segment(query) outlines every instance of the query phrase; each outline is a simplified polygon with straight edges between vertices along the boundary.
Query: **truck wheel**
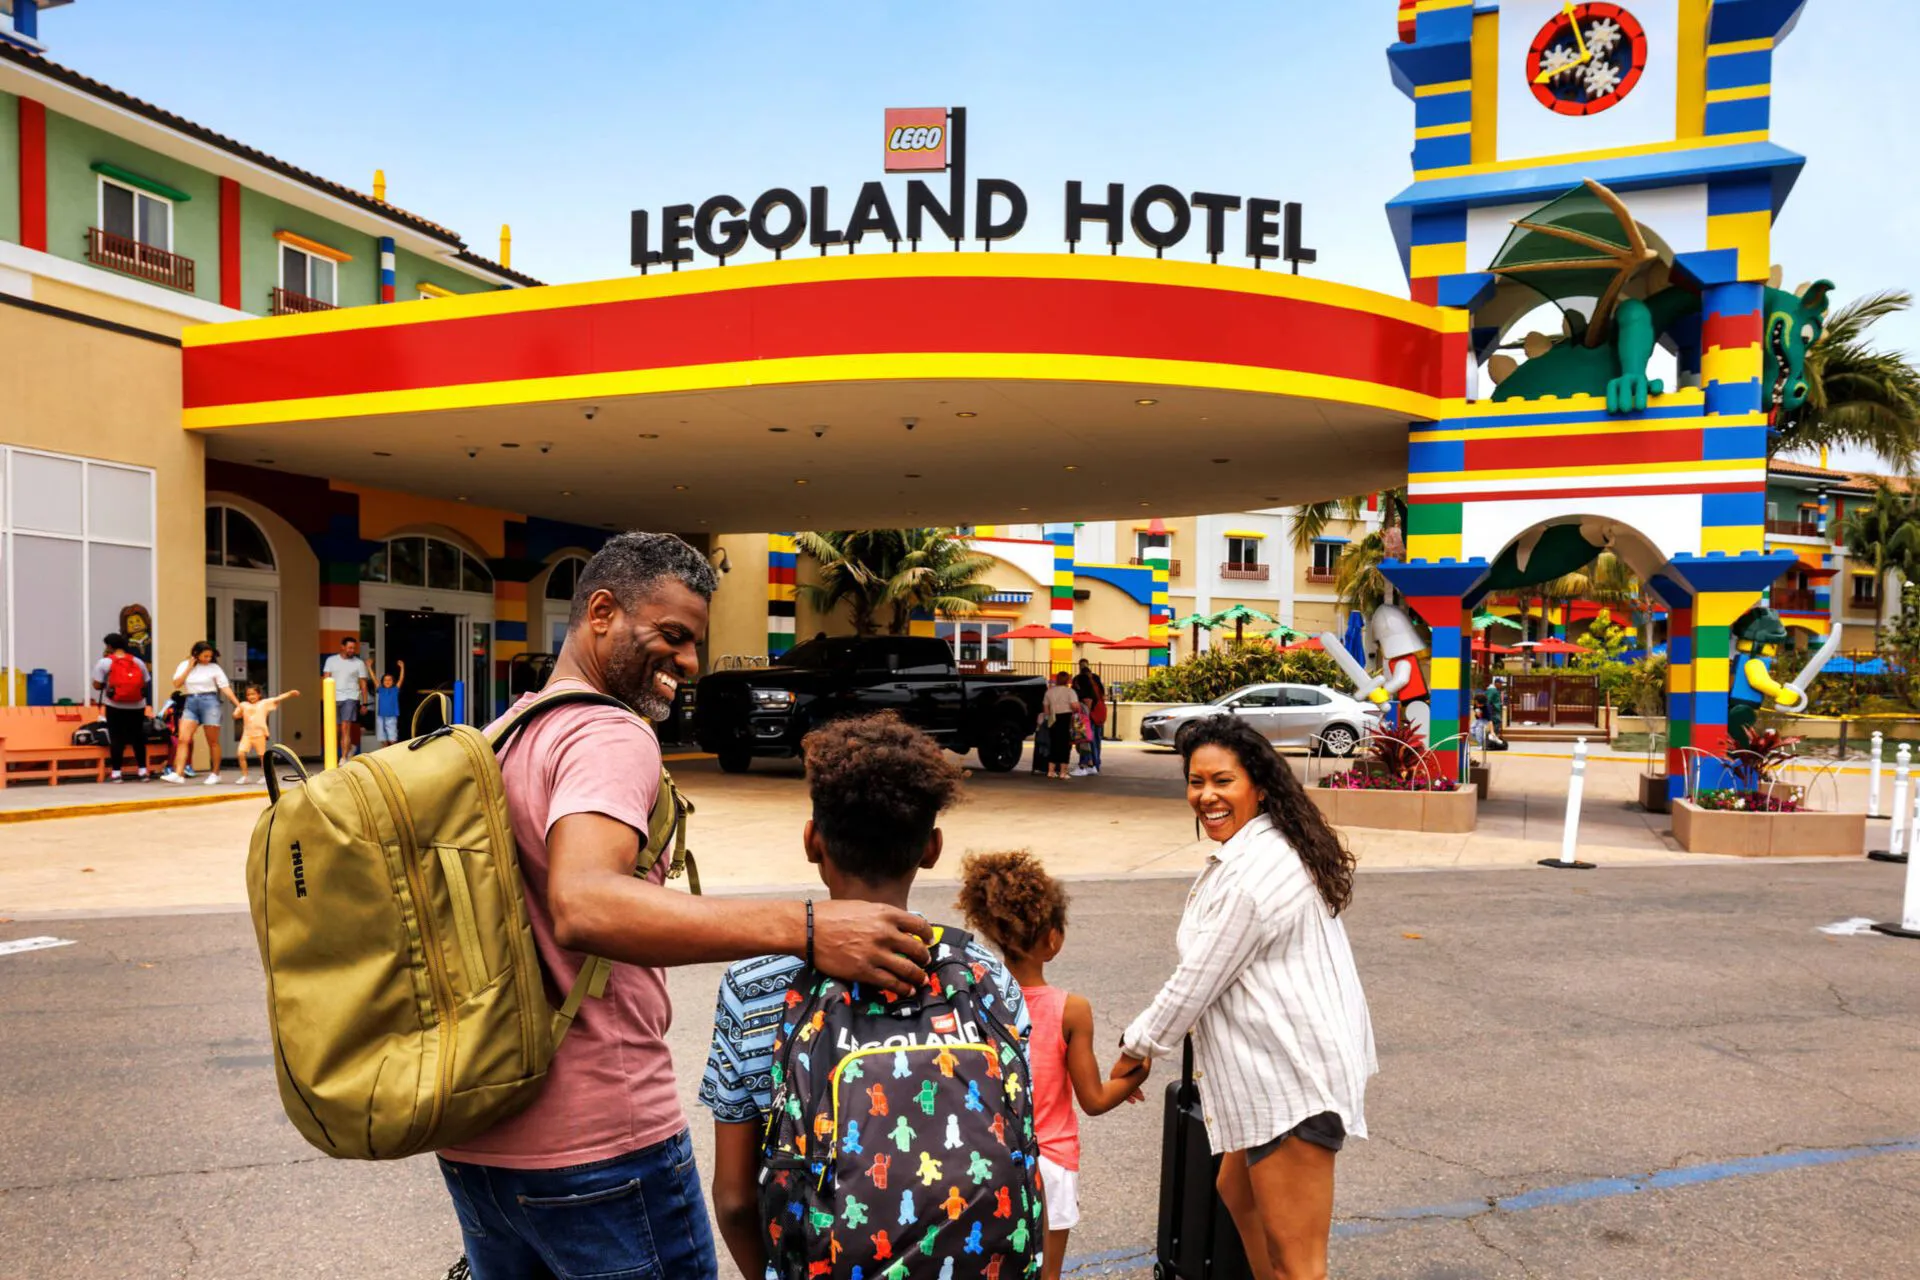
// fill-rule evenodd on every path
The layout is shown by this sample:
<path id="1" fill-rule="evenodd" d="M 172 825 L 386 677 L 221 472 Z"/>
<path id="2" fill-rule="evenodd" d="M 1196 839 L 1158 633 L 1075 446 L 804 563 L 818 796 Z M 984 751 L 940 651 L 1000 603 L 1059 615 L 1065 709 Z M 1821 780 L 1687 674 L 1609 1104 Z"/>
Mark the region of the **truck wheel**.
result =
<path id="1" fill-rule="evenodd" d="M 983 768 L 991 772 L 1006 772 L 1012 770 L 1020 761 L 1024 744 L 1024 736 L 1018 724 L 1012 721 L 1003 721 L 990 730 L 987 738 L 978 744 L 977 751 Z"/>
<path id="2" fill-rule="evenodd" d="M 718 763 L 722 771 L 729 774 L 743 774 L 749 771 L 752 759 L 751 749 L 736 747 L 728 747 L 717 752 Z"/>

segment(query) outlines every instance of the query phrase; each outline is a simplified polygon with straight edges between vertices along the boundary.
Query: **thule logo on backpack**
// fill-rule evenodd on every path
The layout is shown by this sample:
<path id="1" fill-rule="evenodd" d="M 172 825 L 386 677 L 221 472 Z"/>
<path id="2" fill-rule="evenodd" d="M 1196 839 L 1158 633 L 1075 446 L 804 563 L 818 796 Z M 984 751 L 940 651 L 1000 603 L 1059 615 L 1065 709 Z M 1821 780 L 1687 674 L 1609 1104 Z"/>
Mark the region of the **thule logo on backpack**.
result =
<path id="1" fill-rule="evenodd" d="M 304 862 L 300 843 L 296 840 L 291 843 L 291 857 L 296 897 L 303 898 L 308 896 L 304 871 Z"/>

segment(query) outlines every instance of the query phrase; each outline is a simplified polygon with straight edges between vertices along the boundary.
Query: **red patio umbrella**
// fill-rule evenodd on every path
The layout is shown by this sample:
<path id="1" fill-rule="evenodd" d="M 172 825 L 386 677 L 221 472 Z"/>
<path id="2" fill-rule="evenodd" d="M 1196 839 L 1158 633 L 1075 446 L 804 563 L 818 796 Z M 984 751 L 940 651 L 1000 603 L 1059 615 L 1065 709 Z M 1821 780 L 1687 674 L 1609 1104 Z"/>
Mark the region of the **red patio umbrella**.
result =
<path id="1" fill-rule="evenodd" d="M 1150 650 L 1164 648 L 1166 643 L 1154 641 L 1142 636 L 1134 635 L 1119 641 L 1105 643 L 1101 647 L 1113 650 Z"/>
<path id="2" fill-rule="evenodd" d="M 1510 655 L 1522 652 L 1518 648 L 1511 646 L 1494 643 L 1485 643 L 1477 639 L 1472 647 L 1475 654 L 1502 655 Z"/>
<path id="3" fill-rule="evenodd" d="M 1325 648 L 1317 636 L 1308 638 L 1283 646 L 1280 652 L 1287 652 L 1307 650 L 1314 651 L 1321 651 Z"/>
<path id="4" fill-rule="evenodd" d="M 1110 645 L 1114 642 L 1089 631 L 1083 630 L 1072 633 L 1071 638 L 1072 644 L 1091 644 L 1105 646 Z"/>
<path id="5" fill-rule="evenodd" d="M 1057 638 L 1058 634 L 1051 627 L 1041 624 L 1029 624 L 1007 632 L 1002 638 L 1010 640 L 1032 640 Z"/>
<path id="6" fill-rule="evenodd" d="M 1545 640 L 1526 642 L 1535 654 L 1576 655 L 1585 652 L 1583 647 L 1555 637 L 1551 637 Z"/>

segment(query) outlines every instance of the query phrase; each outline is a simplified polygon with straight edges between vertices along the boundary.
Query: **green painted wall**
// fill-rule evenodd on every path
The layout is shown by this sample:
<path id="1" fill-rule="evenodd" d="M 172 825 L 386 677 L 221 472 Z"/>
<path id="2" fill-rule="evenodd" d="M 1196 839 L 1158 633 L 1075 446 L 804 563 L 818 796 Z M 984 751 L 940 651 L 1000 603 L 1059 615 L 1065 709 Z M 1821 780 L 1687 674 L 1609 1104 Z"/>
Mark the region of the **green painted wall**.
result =
<path id="1" fill-rule="evenodd" d="M 1810 507 L 1818 504 L 1817 495 L 1809 490 L 1787 486 L 1769 485 L 1766 491 L 1766 501 L 1768 505 L 1767 519 L 1783 521 L 1797 521 L 1802 519 L 1801 508 L 1803 504 Z"/>
<path id="2" fill-rule="evenodd" d="M 19 243 L 18 175 L 18 99 L 14 96 L 0 91 L 0 241 Z"/>
<path id="3" fill-rule="evenodd" d="M 370 305 L 378 300 L 378 246 L 375 238 L 251 190 L 243 188 L 241 204 L 242 308 L 262 315 L 268 311 L 271 290 L 279 284 L 279 242 L 273 238 L 277 231 L 289 231 L 352 255 L 352 261 L 339 264 L 336 279 L 336 305 L 343 306 Z"/>
<path id="4" fill-rule="evenodd" d="M 448 265 L 431 260 L 402 248 L 396 248 L 396 302 L 412 301 L 418 298 L 418 286 L 422 281 L 462 294 L 490 291 L 499 287 Z"/>
<path id="5" fill-rule="evenodd" d="M 175 206 L 172 252 L 195 260 L 195 297 L 217 302 L 219 294 L 218 182 L 217 177 L 51 111 L 47 113 L 48 189 L 48 251 L 58 257 L 86 261 L 86 232 L 98 219 L 98 175 L 91 171 L 91 164 L 104 161 L 187 192 L 191 201 Z"/>

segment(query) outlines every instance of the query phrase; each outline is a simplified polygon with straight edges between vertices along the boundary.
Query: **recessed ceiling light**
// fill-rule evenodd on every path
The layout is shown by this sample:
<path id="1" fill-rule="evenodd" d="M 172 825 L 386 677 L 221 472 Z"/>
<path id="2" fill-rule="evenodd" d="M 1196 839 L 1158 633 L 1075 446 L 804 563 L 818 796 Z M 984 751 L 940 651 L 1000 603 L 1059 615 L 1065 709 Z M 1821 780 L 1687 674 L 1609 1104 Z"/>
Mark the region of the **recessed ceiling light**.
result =
<path id="1" fill-rule="evenodd" d="M 1228 464 L 1231 460 L 1227 458 L 1216 458 L 1211 460 L 1215 465 Z"/>
<path id="2" fill-rule="evenodd" d="M 676 484 L 671 487 L 676 491 L 688 491 L 689 486 L 682 484 Z"/>
<path id="3" fill-rule="evenodd" d="M 788 433 L 789 428 L 782 426 L 774 426 L 768 428 L 769 433 L 778 434 Z"/>
<path id="4" fill-rule="evenodd" d="M 1135 401 L 1136 405 L 1143 406 L 1149 406 L 1156 405 L 1159 401 L 1153 398 L 1140 398 Z"/>
<path id="5" fill-rule="evenodd" d="M 373 451 L 373 456 L 380 457 L 389 457 L 393 456 L 391 452 L 387 451 Z"/>
<path id="6" fill-rule="evenodd" d="M 502 442 L 500 447 L 504 449 L 516 449 L 520 447 L 519 443 L 515 442 Z"/>
<path id="7" fill-rule="evenodd" d="M 570 497 L 574 496 L 574 492 L 570 490 L 559 491 L 561 497 Z"/>
<path id="8" fill-rule="evenodd" d="M 643 439 L 658 439 L 659 437 L 658 433 L 640 433 L 638 438 Z"/>
<path id="9" fill-rule="evenodd" d="M 809 483 L 808 479 L 800 478 L 796 478 L 793 483 L 796 485 L 803 486 Z"/>
<path id="10" fill-rule="evenodd" d="M 456 501 L 463 502 L 469 501 L 467 495 L 457 495 Z"/>
<path id="11" fill-rule="evenodd" d="M 967 411 L 955 412 L 955 417 L 963 419 L 971 419 L 978 416 L 976 412 Z"/>
<path id="12" fill-rule="evenodd" d="M 1152 504 L 1147 501 L 1142 501 L 1138 503 L 1138 506 L 1144 508 L 1148 507 Z"/>
<path id="13" fill-rule="evenodd" d="M 1077 464 L 1066 464 L 1063 469 L 1070 472 L 1079 470 Z"/>
<path id="14" fill-rule="evenodd" d="M 904 478 L 911 479 L 917 479 L 922 478 L 922 473 L 906 473 Z"/>
<path id="15" fill-rule="evenodd" d="M 1023 506 L 1018 508 L 1019 511 L 1024 512 L 1030 511 L 1030 507 Z"/>

